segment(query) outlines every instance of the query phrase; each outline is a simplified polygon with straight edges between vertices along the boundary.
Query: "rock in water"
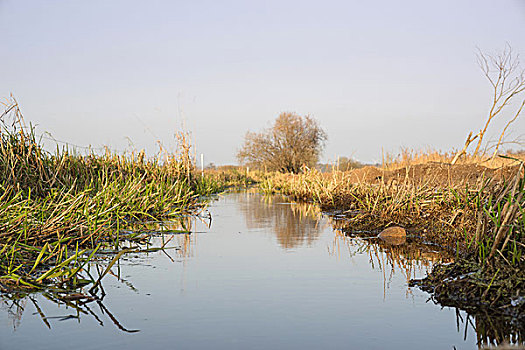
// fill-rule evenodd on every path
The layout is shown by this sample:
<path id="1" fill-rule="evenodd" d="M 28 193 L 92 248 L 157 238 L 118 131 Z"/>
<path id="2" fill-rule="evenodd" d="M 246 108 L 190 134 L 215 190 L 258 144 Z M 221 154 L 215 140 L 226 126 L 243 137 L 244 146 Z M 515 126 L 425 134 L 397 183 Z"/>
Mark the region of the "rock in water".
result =
<path id="1" fill-rule="evenodd" d="M 390 227 L 382 231 L 378 236 L 380 239 L 389 244 L 394 245 L 400 245 L 405 243 L 406 241 L 406 232 L 404 228 L 397 226 L 393 226 L 395 227 Z"/>
<path id="2" fill-rule="evenodd" d="M 378 237 L 383 239 L 388 238 L 399 238 L 406 237 L 406 230 L 403 228 L 398 226 L 395 226 L 384 229 L 378 236 Z"/>

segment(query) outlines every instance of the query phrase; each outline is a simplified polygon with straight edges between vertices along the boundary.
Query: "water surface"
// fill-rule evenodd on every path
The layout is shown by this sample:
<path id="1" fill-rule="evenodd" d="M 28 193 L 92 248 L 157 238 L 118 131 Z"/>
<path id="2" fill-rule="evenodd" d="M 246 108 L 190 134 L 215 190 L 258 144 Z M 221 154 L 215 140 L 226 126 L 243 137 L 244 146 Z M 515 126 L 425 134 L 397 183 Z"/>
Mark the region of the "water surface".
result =
<path id="1" fill-rule="evenodd" d="M 443 257 L 431 248 L 414 248 L 408 244 L 393 246 L 347 237 L 332 228 L 331 220 L 323 216 L 315 206 L 292 204 L 279 197 L 265 197 L 252 193 L 242 192 L 226 194 L 208 208 L 213 219 L 194 219 L 190 235 L 167 235 L 155 238 L 181 248 L 125 257 L 102 282 L 105 294 L 102 302 L 93 302 L 76 308 L 48 300 L 44 294 L 31 295 L 15 302 L 4 297 L 0 303 L 0 349 L 90 349 L 113 348 L 138 349 L 309 349 L 320 348 L 343 349 L 476 349 L 476 335 L 465 314 L 449 308 L 442 308 L 428 301 L 429 295 L 417 289 L 409 288 L 407 282 L 411 278 L 424 276 L 432 264 Z"/>

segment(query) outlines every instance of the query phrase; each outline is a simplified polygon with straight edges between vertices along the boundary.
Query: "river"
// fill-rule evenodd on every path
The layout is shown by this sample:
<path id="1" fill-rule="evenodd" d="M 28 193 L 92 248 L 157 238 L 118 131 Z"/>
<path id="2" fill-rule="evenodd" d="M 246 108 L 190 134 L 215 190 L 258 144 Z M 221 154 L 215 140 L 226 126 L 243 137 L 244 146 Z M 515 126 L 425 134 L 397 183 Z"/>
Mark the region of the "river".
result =
<path id="1" fill-rule="evenodd" d="M 155 241 L 177 249 L 125 256 L 102 281 L 104 296 L 102 301 L 72 306 L 50 300 L 45 294 L 28 295 L 17 300 L 3 296 L 0 302 L 0 349 L 7 349 L 210 349 L 455 349 L 476 349 L 478 341 L 473 320 L 463 312 L 435 305 L 426 293 L 408 286 L 408 279 L 424 276 L 434 263 L 445 258 L 431 247 L 380 244 L 366 239 L 346 236 L 336 229 L 338 223 L 323 214 L 314 205 L 294 204 L 279 196 L 268 197 L 248 192 L 223 194 L 199 218 L 187 218 L 193 233 L 157 235 Z"/>

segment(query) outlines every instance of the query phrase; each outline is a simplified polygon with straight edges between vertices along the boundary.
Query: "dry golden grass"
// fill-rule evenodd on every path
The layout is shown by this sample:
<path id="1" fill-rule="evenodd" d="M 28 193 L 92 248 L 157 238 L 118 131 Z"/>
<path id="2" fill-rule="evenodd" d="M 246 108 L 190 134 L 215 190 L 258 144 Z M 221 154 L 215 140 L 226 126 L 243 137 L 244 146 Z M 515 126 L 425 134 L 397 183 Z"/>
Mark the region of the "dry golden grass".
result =
<path id="1" fill-rule="evenodd" d="M 438 154 L 424 154 L 413 152 L 406 152 L 403 160 L 392 164 L 393 170 L 371 167 L 367 167 L 346 172 L 334 171 L 330 173 L 323 173 L 313 170 L 298 175 L 286 174 L 275 174 L 266 178 L 260 185 L 261 189 L 266 192 L 281 192 L 297 200 L 319 203 L 326 210 L 336 209 L 344 211 L 349 217 L 349 225 L 356 229 L 378 230 L 394 224 L 408 228 L 412 233 L 420 235 L 431 241 L 462 251 L 478 249 L 477 244 L 483 244 L 483 258 L 496 251 L 488 246 L 501 245 L 501 238 L 497 238 L 497 232 L 514 232 L 516 241 L 521 241 L 522 220 L 523 191 L 523 167 L 517 166 L 505 167 L 497 169 L 485 167 L 477 164 L 471 159 L 472 163 L 451 165 L 432 161 L 438 158 Z M 500 164 L 515 164 L 520 162 L 501 157 Z M 508 212 L 514 221 L 504 217 Z M 400 168 L 401 162 L 411 165 Z M 514 224 L 514 231 L 507 229 Z M 508 208 L 513 208 L 511 215 Z"/>
<path id="2" fill-rule="evenodd" d="M 451 164 L 456 152 L 444 152 L 432 149 L 422 150 L 415 150 L 403 148 L 399 154 L 395 155 L 387 153 L 382 156 L 382 169 L 393 170 L 403 168 L 410 166 L 424 164 L 433 164 L 437 163 L 446 164 Z M 469 154 L 460 158 L 457 163 L 459 165 L 477 165 L 492 169 L 518 165 L 520 160 L 525 162 L 525 150 L 518 152 L 509 152 L 501 155 L 505 157 L 486 155 L 473 156 Z"/>

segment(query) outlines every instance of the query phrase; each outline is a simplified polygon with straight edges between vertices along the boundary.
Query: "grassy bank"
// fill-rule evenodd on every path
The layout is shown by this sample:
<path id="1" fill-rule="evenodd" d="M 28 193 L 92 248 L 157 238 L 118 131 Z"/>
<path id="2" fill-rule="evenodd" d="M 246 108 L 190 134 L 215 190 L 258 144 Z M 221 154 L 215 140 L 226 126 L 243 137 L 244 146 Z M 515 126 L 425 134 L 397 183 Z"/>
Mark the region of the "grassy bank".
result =
<path id="1" fill-rule="evenodd" d="M 346 217 L 344 231 L 348 234 L 378 232 L 386 227 L 398 225 L 407 229 L 408 234 L 439 245 L 448 249 L 456 256 L 456 262 L 450 265 L 437 267 L 427 279 L 418 282 L 426 289 L 435 292 L 434 297 L 444 304 L 473 309 L 488 309 L 505 314 L 524 315 L 525 267 L 525 224 L 524 207 L 525 181 L 522 161 L 504 158 L 497 161 L 506 163 L 506 167 L 490 168 L 473 162 L 456 165 L 430 162 L 404 166 L 383 168 L 367 167 L 347 172 L 321 173 L 313 170 L 299 175 L 274 174 L 260 184 L 261 190 L 267 192 L 279 192 L 298 200 L 318 203 L 326 211 L 334 210 Z"/>
<path id="2" fill-rule="evenodd" d="M 103 154 L 90 153 L 79 155 L 66 148 L 58 149 L 53 153 L 46 152 L 39 142 L 32 127 L 25 125 L 17 104 L 13 103 L 5 108 L 0 120 L 0 290 L 11 291 L 16 289 L 35 290 L 54 288 L 66 290 L 87 284 L 96 284 L 97 280 L 84 274 L 84 267 L 102 251 L 112 250 L 120 257 L 122 241 L 132 242 L 137 236 L 132 233 L 123 234 L 129 228 L 137 229 L 143 222 L 176 219 L 184 213 L 194 211 L 203 205 L 201 197 L 222 190 L 226 184 L 223 178 L 196 173 L 190 152 L 191 148 L 184 133 L 178 134 L 179 148 L 175 154 L 162 154 L 153 158 L 147 158 L 143 152 L 120 155 L 108 151 Z M 133 251 L 141 250 L 137 244 Z"/>

